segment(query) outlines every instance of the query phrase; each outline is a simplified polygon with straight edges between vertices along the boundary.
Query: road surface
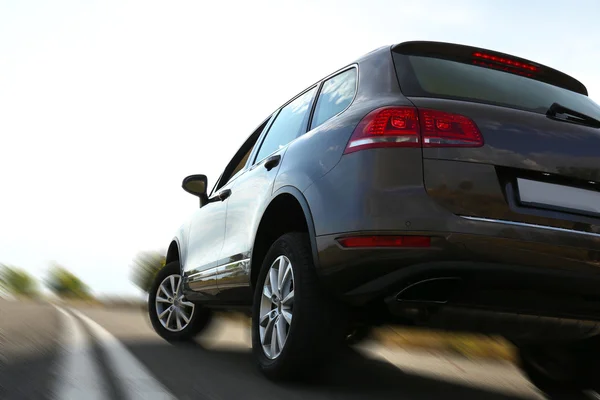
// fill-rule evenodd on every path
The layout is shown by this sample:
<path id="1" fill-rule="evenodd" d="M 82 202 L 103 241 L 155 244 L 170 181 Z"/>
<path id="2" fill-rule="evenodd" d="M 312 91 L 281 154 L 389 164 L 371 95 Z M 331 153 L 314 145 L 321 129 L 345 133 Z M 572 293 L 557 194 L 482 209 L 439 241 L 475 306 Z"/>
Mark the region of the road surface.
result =
<path id="1" fill-rule="evenodd" d="M 249 331 L 243 324 L 225 320 L 217 320 L 209 331 L 191 345 L 173 346 L 160 339 L 152 330 L 144 313 L 137 309 L 72 308 L 64 305 L 0 300 L 0 399 L 90 399 L 177 399 L 181 400 L 254 399 L 326 400 L 365 399 L 414 399 L 507 400 L 544 398 L 511 364 L 496 362 L 477 362 L 381 347 L 375 343 L 368 343 L 343 355 L 329 368 L 311 382 L 300 384 L 275 384 L 262 377 L 255 367 L 249 348 Z"/>

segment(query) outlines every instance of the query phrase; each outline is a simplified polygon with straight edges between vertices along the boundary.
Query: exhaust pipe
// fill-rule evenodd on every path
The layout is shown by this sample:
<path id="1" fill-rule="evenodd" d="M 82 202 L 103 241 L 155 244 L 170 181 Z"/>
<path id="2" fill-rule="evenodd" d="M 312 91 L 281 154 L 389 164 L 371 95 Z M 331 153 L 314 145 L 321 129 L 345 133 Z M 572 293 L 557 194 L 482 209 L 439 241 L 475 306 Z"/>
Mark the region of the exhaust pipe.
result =
<path id="1" fill-rule="evenodd" d="M 462 282 L 462 278 L 452 277 L 442 277 L 423 280 L 410 285 L 406 287 L 396 294 L 396 301 L 403 302 L 412 302 L 440 304 L 446 304 L 454 295 Z"/>
<path id="2" fill-rule="evenodd" d="M 462 283 L 462 279 L 457 277 L 438 277 L 419 281 L 404 288 L 395 295 L 387 299 L 388 306 L 393 314 L 413 320 L 422 320 L 427 319 L 436 308 L 449 302 L 454 296 L 459 289 Z"/>

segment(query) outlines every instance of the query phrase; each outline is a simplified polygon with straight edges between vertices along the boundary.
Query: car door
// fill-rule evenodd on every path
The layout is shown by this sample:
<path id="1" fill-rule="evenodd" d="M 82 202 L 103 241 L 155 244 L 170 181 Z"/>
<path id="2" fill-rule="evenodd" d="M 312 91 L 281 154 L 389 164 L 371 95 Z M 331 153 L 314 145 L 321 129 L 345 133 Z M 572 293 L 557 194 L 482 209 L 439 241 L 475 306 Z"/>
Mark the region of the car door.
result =
<path id="1" fill-rule="evenodd" d="M 212 195 L 208 203 L 194 212 L 191 219 L 187 243 L 187 258 L 184 264 L 184 272 L 185 280 L 189 289 L 207 297 L 212 297 L 218 292 L 218 288 L 216 279 L 218 258 L 223 244 L 225 229 L 225 222 L 227 202 L 218 198 L 219 193 L 223 192 L 228 188 L 224 187 L 217 193 Z"/>
<path id="2" fill-rule="evenodd" d="M 228 164 L 215 186 L 210 196 L 209 203 L 196 211 L 192 218 L 188 239 L 188 254 L 184 269 L 187 285 L 189 289 L 207 297 L 214 297 L 219 291 L 217 280 L 217 267 L 223 263 L 218 259 L 223 245 L 225 230 L 225 221 L 231 189 L 237 177 L 241 174 L 248 163 L 250 155 L 260 135 L 271 119 L 271 117 L 262 123 L 260 128 L 247 139 Z"/>
<path id="3" fill-rule="evenodd" d="M 225 238 L 221 253 L 222 264 L 218 270 L 219 298 L 223 301 L 245 303 L 251 300 L 250 285 L 250 256 L 252 249 L 255 230 L 261 217 L 261 213 L 271 196 L 274 182 L 288 144 L 306 132 L 310 111 L 316 90 L 316 86 L 305 91 L 284 106 L 274 114 L 274 120 L 265 130 L 256 149 L 251 156 L 251 162 L 246 171 L 239 176 L 233 184 L 231 196 L 229 197 L 225 231 Z"/>

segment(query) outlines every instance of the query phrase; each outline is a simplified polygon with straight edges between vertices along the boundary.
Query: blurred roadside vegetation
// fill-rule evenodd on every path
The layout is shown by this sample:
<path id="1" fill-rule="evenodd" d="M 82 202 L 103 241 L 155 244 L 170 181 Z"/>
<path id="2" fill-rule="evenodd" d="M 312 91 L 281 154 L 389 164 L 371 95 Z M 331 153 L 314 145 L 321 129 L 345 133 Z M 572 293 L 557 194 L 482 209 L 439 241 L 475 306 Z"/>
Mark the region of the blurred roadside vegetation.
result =
<path id="1" fill-rule="evenodd" d="M 159 251 L 145 251 L 137 254 L 133 261 L 131 268 L 131 279 L 134 285 L 135 285 L 147 294 L 157 273 L 165 264 L 166 260 L 163 252 Z"/>
<path id="2" fill-rule="evenodd" d="M 0 264 L 0 290 L 4 291 L 19 297 L 36 298 L 39 294 L 38 285 L 37 281 L 27 272 L 19 268 L 7 265 Z"/>
<path id="3" fill-rule="evenodd" d="M 371 337 L 387 347 L 396 347 L 430 352 L 455 354 L 472 359 L 487 359 L 513 362 L 517 359 L 514 346 L 502 337 L 461 333 L 438 331 L 420 328 L 389 326 L 374 329 Z"/>
<path id="4" fill-rule="evenodd" d="M 61 299 L 71 299 L 88 300 L 93 298 L 93 297 L 88 286 L 75 275 L 59 264 L 53 263 L 49 270 L 46 284 L 49 289 Z"/>
<path id="5" fill-rule="evenodd" d="M 4 264 L 0 264 L 0 291 L 5 294 L 13 296 L 20 299 L 29 298 L 41 299 L 44 295 L 40 289 L 40 283 L 31 274 L 20 268 Z M 88 300 L 93 298 L 89 288 L 86 284 L 82 282 L 79 278 L 64 267 L 56 263 L 52 263 L 48 273 L 47 279 L 43 282 L 47 288 L 60 298 L 65 299 L 73 299 Z"/>

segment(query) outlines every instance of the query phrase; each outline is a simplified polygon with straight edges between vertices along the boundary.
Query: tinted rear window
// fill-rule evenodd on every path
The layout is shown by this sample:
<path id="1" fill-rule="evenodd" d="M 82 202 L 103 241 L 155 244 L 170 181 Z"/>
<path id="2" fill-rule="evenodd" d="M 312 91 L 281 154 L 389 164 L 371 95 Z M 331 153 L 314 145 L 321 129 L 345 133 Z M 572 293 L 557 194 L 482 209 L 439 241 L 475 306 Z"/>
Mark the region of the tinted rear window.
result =
<path id="1" fill-rule="evenodd" d="M 526 110 L 541 113 L 545 113 L 551 105 L 555 102 L 600 120 L 600 107 L 587 96 L 566 89 L 533 79 L 502 71 L 449 60 L 422 56 L 402 55 L 394 53 L 397 72 L 403 93 L 408 96 L 446 98 L 488 103 Z"/>

